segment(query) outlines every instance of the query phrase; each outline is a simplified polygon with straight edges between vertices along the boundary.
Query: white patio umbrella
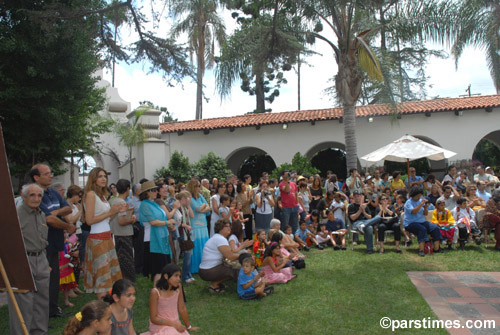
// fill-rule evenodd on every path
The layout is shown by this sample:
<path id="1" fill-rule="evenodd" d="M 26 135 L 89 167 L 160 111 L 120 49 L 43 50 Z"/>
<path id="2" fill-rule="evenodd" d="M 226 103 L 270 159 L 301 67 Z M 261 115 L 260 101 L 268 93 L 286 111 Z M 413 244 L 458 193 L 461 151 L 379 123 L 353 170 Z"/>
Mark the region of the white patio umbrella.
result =
<path id="1" fill-rule="evenodd" d="M 456 153 L 431 144 L 410 135 L 406 135 L 373 152 L 360 158 L 366 161 L 374 163 L 385 160 L 400 162 L 406 162 L 409 170 L 409 162 L 415 160 L 422 158 L 427 158 L 433 160 L 440 160 L 449 158 L 455 156 Z"/>

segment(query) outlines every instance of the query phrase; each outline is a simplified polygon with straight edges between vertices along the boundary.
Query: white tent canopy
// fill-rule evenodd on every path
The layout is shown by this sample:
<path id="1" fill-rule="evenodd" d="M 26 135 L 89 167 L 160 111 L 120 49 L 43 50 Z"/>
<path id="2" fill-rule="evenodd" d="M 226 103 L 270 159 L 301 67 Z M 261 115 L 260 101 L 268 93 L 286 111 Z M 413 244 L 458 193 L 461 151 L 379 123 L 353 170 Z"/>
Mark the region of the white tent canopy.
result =
<path id="1" fill-rule="evenodd" d="M 456 153 L 428 143 L 410 135 L 406 135 L 377 150 L 360 158 L 368 162 L 378 162 L 384 160 L 399 162 L 407 162 L 423 158 L 427 158 L 433 160 L 443 160 L 455 156 Z"/>

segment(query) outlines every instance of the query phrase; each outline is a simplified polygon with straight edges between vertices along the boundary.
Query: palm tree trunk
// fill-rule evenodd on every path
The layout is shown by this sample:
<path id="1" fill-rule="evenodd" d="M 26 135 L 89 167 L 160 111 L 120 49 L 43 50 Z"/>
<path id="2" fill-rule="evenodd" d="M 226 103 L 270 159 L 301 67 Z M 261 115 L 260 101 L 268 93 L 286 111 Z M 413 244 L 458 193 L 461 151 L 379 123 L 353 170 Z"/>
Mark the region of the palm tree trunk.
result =
<path id="1" fill-rule="evenodd" d="M 297 59 L 297 83 L 298 101 L 298 110 L 301 110 L 301 63 L 300 54 L 299 52 Z"/>
<path id="2" fill-rule="evenodd" d="M 202 119 L 203 89 L 203 78 L 205 66 L 205 27 L 201 22 L 198 27 L 199 31 L 198 38 L 197 63 L 197 85 L 196 108 L 196 115 L 195 117 L 197 120 Z"/>
<path id="3" fill-rule="evenodd" d="M 71 184 L 73 185 L 75 184 L 74 169 L 74 160 L 73 151 L 71 151 L 70 172 L 70 176 Z"/>
<path id="4" fill-rule="evenodd" d="M 357 144 L 355 128 L 356 128 L 355 107 L 354 105 L 344 105 L 343 110 L 344 108 L 344 134 L 346 149 L 346 158 L 347 170 L 353 168 L 357 168 L 358 164 L 357 153 Z"/>
<path id="5" fill-rule="evenodd" d="M 256 106 L 256 113 L 264 113 L 265 111 L 265 98 L 264 87 L 263 72 L 259 68 L 256 72 L 255 79 L 255 84 Z"/>
<path id="6" fill-rule="evenodd" d="M 343 106 L 344 134 L 346 149 L 346 158 L 347 170 L 353 168 L 357 168 L 358 164 L 356 135 L 355 130 L 356 125 L 355 108 L 356 103 L 361 91 L 362 78 L 358 70 L 358 65 L 355 52 L 351 51 L 341 55 L 339 59 L 339 69 L 335 79 L 337 92 L 340 101 Z"/>
<path id="7" fill-rule="evenodd" d="M 200 57 L 203 58 L 203 55 L 200 50 L 198 53 L 197 79 L 197 83 L 196 104 L 196 112 L 195 116 L 196 120 L 198 120 L 202 119 L 202 108 L 203 100 L 202 102 L 203 88 L 203 69 L 201 66 L 202 61 L 200 61 Z"/>
<path id="8" fill-rule="evenodd" d="M 134 183 L 134 173 L 133 168 L 132 151 L 132 147 L 129 147 L 129 159 L 130 175 L 130 179 L 132 186 Z"/>

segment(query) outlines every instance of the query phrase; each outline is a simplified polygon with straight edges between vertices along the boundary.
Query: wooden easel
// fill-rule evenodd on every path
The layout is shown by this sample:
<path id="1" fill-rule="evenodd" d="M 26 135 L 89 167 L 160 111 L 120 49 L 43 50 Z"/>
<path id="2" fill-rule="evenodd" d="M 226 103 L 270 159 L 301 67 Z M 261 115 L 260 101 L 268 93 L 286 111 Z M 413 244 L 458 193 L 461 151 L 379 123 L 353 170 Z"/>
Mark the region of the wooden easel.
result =
<path id="1" fill-rule="evenodd" d="M 7 291 L 10 299 L 14 307 L 22 328 L 25 335 L 29 334 L 17 301 L 13 292 L 24 293 L 37 290 L 36 289 L 28 260 L 15 205 L 7 158 L 5 148 L 2 128 L 0 123 L 0 190 L 0 211 L 2 214 L 0 217 L 0 225 L 2 228 L 2 233 L 0 236 L 0 291 Z M 13 284 L 17 289 L 11 288 Z"/>
<path id="2" fill-rule="evenodd" d="M 27 290 L 14 290 L 11 286 L 11 285 L 1 259 L 0 257 L 0 271 L 8 293 L 15 310 L 22 328 L 24 333 L 24 335 L 29 335 L 29 333 L 18 305 L 14 295 L 14 291 L 15 291 L 19 293 L 25 293 L 29 291 Z"/>

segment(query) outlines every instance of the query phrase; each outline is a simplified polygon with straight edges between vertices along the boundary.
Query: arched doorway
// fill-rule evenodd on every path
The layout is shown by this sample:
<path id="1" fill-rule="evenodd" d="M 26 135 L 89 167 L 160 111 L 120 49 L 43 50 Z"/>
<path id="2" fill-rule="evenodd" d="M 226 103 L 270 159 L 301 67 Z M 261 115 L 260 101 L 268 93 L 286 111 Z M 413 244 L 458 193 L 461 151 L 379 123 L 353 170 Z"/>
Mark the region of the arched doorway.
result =
<path id="1" fill-rule="evenodd" d="M 253 183 L 258 182 L 259 178 L 264 171 L 270 173 L 276 166 L 274 160 L 262 149 L 254 147 L 243 147 L 245 148 L 240 148 L 232 152 L 226 159 L 227 165 L 230 170 L 241 178 L 246 174 L 251 174 Z"/>
<path id="2" fill-rule="evenodd" d="M 493 167 L 498 173 L 498 168 L 500 164 L 500 130 L 489 133 L 485 136 L 476 144 L 472 157 L 471 163 L 480 164 Z"/>
<path id="3" fill-rule="evenodd" d="M 313 146 L 305 155 L 310 159 L 313 166 L 321 171 L 319 175 L 325 176 L 329 170 L 336 174 L 340 179 L 347 178 L 345 145 L 343 143 L 335 142 L 323 142 Z"/>

